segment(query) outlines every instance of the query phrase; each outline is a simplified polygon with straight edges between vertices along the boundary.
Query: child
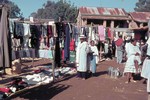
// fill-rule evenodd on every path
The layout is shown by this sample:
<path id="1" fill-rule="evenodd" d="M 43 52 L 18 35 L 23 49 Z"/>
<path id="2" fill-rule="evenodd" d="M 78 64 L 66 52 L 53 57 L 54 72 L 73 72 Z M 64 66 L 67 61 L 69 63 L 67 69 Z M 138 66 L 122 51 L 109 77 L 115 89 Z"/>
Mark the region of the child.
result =
<path id="1" fill-rule="evenodd" d="M 96 65 L 98 62 L 98 57 L 99 53 L 98 55 L 98 49 L 95 45 L 95 42 L 92 40 L 90 43 L 90 48 L 91 50 L 90 59 L 91 57 L 90 62 L 90 71 L 92 74 L 93 76 L 96 72 Z"/>

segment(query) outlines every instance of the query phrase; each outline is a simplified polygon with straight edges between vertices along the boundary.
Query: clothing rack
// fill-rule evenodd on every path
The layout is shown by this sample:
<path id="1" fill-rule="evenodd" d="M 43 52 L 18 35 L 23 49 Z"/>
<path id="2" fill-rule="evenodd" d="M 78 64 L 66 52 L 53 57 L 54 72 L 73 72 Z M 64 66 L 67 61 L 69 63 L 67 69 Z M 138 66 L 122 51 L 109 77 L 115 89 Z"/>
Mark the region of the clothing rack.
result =
<path id="1" fill-rule="evenodd" d="M 20 23 L 24 23 L 32 25 L 48 25 L 47 21 L 46 23 L 44 22 L 34 22 L 21 20 L 16 20 L 18 21 L 14 21 Z M 55 60 L 55 55 L 53 55 L 52 64 L 52 71 L 53 77 L 53 81 L 55 81 L 55 65 L 54 58 Z M 32 62 L 32 66 L 34 66 L 34 58 L 33 56 Z M 20 57 L 20 63 L 23 63 L 21 61 L 22 59 Z M 52 49 L 53 52 L 52 53 L 55 51 L 53 50 Z"/>

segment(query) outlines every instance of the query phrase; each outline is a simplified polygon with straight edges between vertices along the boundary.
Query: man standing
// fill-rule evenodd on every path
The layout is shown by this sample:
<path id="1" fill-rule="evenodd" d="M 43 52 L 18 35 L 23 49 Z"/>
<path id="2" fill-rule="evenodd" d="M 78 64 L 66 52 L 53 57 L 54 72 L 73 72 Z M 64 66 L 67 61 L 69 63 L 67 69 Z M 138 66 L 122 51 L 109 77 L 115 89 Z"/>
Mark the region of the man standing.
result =
<path id="1" fill-rule="evenodd" d="M 79 39 L 80 37 L 80 41 L 77 47 L 76 58 L 77 68 L 78 74 L 77 72 L 78 78 L 82 78 L 84 81 L 86 79 L 87 65 L 87 55 L 89 51 L 89 46 L 87 42 L 86 41 L 86 37 L 84 35 L 80 35 Z"/>

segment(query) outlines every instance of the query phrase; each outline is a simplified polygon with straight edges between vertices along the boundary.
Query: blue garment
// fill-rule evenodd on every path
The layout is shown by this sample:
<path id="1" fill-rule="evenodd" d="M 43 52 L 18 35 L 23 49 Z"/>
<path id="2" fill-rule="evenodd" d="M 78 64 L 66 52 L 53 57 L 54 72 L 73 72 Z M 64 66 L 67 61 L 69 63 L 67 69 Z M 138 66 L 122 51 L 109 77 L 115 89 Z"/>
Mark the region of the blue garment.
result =
<path id="1" fill-rule="evenodd" d="M 79 31 L 77 27 L 74 26 L 73 29 L 73 38 L 76 40 L 74 41 L 78 41 L 78 35 Z"/>
<path id="2" fill-rule="evenodd" d="M 64 49 L 64 55 L 65 61 L 69 60 L 70 56 L 70 48 L 69 50 L 70 42 L 70 33 L 69 24 L 67 24 L 65 30 L 66 35 Z"/>
<path id="3" fill-rule="evenodd" d="M 96 73 L 96 55 L 91 55 L 91 57 L 90 61 L 91 59 L 90 64 L 90 70 L 92 73 Z"/>
<path id="4" fill-rule="evenodd" d="M 16 36 L 24 36 L 24 30 L 23 23 L 15 23 L 15 32 L 14 32 Z"/>
<path id="5" fill-rule="evenodd" d="M 118 64 L 122 63 L 123 54 L 123 50 L 122 46 L 118 46 L 116 49 L 117 51 L 116 50 L 117 56 L 117 63 L 120 63 Z"/>

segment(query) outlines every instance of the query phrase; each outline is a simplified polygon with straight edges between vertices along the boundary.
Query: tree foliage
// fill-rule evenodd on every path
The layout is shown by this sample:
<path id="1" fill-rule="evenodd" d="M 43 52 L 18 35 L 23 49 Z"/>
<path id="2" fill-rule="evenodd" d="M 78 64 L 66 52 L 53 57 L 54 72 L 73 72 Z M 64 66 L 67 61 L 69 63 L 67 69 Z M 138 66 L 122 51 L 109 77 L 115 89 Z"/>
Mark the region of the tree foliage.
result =
<path id="1" fill-rule="evenodd" d="M 136 4 L 136 8 L 134 8 L 135 11 L 142 12 L 150 12 L 150 0 L 139 0 Z"/>
<path id="2" fill-rule="evenodd" d="M 11 18 L 22 17 L 21 10 L 20 9 L 15 3 L 8 0 L 0 0 L 0 4 L 3 4 L 8 5 L 9 9 L 10 7 L 9 12 L 9 17 Z"/>
<path id="3" fill-rule="evenodd" d="M 43 8 L 38 9 L 37 12 L 34 12 L 30 15 L 33 17 L 37 18 L 41 18 L 45 19 L 43 18 L 49 19 L 51 18 L 56 20 L 57 22 L 60 17 L 62 20 L 74 22 L 76 21 L 77 11 L 77 7 L 74 7 L 76 6 L 70 4 L 70 1 L 69 3 L 63 0 L 59 0 L 58 2 L 51 1 L 47 1 L 47 3 L 43 5 Z"/>

